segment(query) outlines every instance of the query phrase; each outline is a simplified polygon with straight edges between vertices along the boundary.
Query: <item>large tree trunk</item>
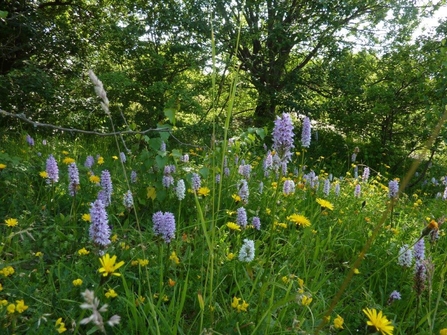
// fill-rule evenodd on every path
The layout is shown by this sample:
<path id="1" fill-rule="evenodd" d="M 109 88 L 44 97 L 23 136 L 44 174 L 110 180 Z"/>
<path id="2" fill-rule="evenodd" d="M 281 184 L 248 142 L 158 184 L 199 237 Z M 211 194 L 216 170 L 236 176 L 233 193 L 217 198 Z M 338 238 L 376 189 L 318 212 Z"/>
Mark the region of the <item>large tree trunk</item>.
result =
<path id="1" fill-rule="evenodd" d="M 257 127 L 263 127 L 271 123 L 275 120 L 277 102 L 276 97 L 276 92 L 273 88 L 269 90 L 264 88 L 260 89 L 258 87 L 258 92 L 257 105 L 254 114 L 254 125 Z"/>

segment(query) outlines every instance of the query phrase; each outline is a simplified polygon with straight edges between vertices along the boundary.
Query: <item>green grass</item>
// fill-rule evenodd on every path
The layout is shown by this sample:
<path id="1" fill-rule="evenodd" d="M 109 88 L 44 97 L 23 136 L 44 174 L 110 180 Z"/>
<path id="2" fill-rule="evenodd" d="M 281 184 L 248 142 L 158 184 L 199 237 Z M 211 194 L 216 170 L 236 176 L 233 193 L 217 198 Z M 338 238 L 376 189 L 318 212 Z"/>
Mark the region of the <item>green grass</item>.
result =
<path id="1" fill-rule="evenodd" d="M 444 286 L 446 255 L 445 227 L 440 225 L 439 239 L 431 241 L 431 235 L 425 237 L 426 257 L 432 265 L 424 290 L 419 296 L 414 289 L 414 270 L 397 265 L 399 250 L 404 244 L 412 246 L 431 219 L 443 222 L 446 201 L 431 196 L 433 190 L 443 191 L 443 185 L 402 195 L 393 207 L 392 215 L 385 215 L 390 201 L 387 188 L 389 180 L 375 174 L 366 182 L 352 176 L 352 172 L 333 179 L 330 195 L 323 195 L 323 183 L 331 171 L 317 171 L 319 186 L 311 188 L 303 178 L 302 163 L 310 160 L 305 151 L 294 155 L 286 176 L 264 176 L 262 141 L 260 137 L 243 138 L 230 145 L 219 145 L 212 149 L 183 150 L 170 140 L 166 153 L 158 151 L 161 141 L 158 135 L 134 146 L 125 163 L 120 164 L 118 149 L 100 141 L 78 140 L 69 143 L 64 137 L 47 139 L 47 145 L 42 144 L 43 137 L 34 134 L 36 146 L 27 146 L 24 137 L 4 134 L 0 162 L 6 165 L 0 172 L 0 184 L 1 258 L 0 269 L 14 267 L 13 275 L 0 275 L 1 291 L 0 324 L 5 334 L 29 334 L 56 333 L 56 320 L 61 317 L 68 331 L 82 334 L 100 332 L 93 324 L 81 325 L 79 321 L 92 313 L 79 307 L 83 303 L 82 292 L 90 289 L 108 309 L 103 315 L 105 321 L 115 314 L 121 316 L 121 323 L 112 328 L 106 325 L 106 332 L 121 334 L 297 334 L 366 334 L 368 330 L 363 309 L 372 308 L 382 311 L 393 324 L 395 334 L 436 334 L 447 325 L 445 308 L 446 296 Z M 99 272 L 99 248 L 90 241 L 88 232 L 90 223 L 82 220 L 101 187 L 89 181 L 89 174 L 100 175 L 106 168 L 111 173 L 113 185 L 112 203 L 106 207 L 114 241 L 103 251 L 126 263 L 117 271 L 122 275 L 103 277 Z M 203 186 L 211 190 L 207 197 L 187 190 L 185 200 L 178 200 L 172 187 L 167 189 L 161 185 L 165 165 L 176 165 L 175 180 L 184 179 L 189 190 L 192 172 L 201 174 Z M 174 213 L 176 220 L 176 236 L 169 244 L 153 233 L 152 214 L 158 211 Z M 238 194 L 239 165 L 243 159 L 253 167 L 248 182 L 250 193 L 247 205 L 231 196 Z M 80 187 L 75 197 L 69 196 L 66 157 L 74 158 L 80 174 Z M 49 184 L 40 175 L 50 154 L 54 155 L 59 165 L 60 177 L 57 183 Z M 248 263 L 239 261 L 238 257 L 244 238 L 255 242 L 255 259 Z M 246 209 L 249 222 L 246 229 L 235 231 L 227 227 L 227 222 L 236 222 L 236 210 L 242 206 Z M 285 178 L 293 179 L 298 187 L 293 195 L 285 196 L 282 189 Z M 91 171 L 83 165 L 87 155 L 102 155 L 104 164 L 95 163 Z M 297 225 L 288 219 L 291 214 L 303 215 L 312 222 L 309 227 Z M 122 196 L 130 188 L 136 205 L 128 211 L 122 203 Z M 28 309 L 9 313 L 8 306 L 23 300 Z M 316 198 L 322 198 L 333 204 L 334 210 L 322 209 Z M 388 305 L 389 295 L 394 290 L 401 292 L 402 298 Z M 251 227 L 250 222 L 255 215 L 262 221 L 260 231 Z M 339 314 L 344 320 L 343 329 L 335 329 L 333 321 Z M 4 221 L 11 218 L 18 219 L 18 225 L 9 228 Z M 137 171 L 138 183 L 130 183 L 130 171 Z M 360 197 L 354 197 L 354 186 L 360 183 L 362 190 Z M 183 153 L 189 153 L 190 161 L 186 163 L 178 159 Z M 354 264 L 368 243 L 369 247 L 359 261 L 354 273 Z M 118 294 L 114 299 L 105 297 L 111 288 Z M 223 176 L 225 155 L 230 175 Z M 340 185 L 340 195 L 333 193 L 336 182 Z M 82 279 L 81 286 L 73 286 L 74 279 Z M 178 264 L 171 258 L 173 251 L 179 258 Z M 81 256 L 78 251 L 83 248 L 90 252 Z M 221 183 L 215 183 L 217 173 L 221 175 Z M 261 181 L 264 186 L 261 194 L 258 189 Z"/>

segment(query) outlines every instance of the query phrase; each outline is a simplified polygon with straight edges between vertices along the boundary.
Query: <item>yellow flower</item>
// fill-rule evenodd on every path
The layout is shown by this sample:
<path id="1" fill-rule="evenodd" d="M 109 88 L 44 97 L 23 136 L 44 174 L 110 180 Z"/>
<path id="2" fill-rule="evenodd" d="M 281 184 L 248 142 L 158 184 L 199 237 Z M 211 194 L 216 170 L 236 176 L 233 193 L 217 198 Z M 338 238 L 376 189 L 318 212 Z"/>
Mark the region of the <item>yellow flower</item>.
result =
<path id="1" fill-rule="evenodd" d="M 324 199 L 318 198 L 317 197 L 316 201 L 322 208 L 326 208 L 327 209 L 332 210 L 334 209 L 334 205 L 328 201 Z"/>
<path id="2" fill-rule="evenodd" d="M 238 311 L 247 311 L 247 309 L 249 305 L 244 299 L 243 302 L 237 307 Z"/>
<path id="3" fill-rule="evenodd" d="M 210 189 L 206 187 L 202 187 L 200 188 L 199 188 L 197 192 L 199 194 L 197 195 L 208 196 L 210 193 Z"/>
<path id="4" fill-rule="evenodd" d="M 105 294 L 106 297 L 109 298 L 113 298 L 117 297 L 117 293 L 112 289 L 109 289 Z"/>
<path id="5" fill-rule="evenodd" d="M 355 274 L 360 274 L 360 271 L 356 268 L 355 267 L 353 271 L 354 273 Z"/>
<path id="6" fill-rule="evenodd" d="M 232 304 L 231 302 L 231 307 L 233 307 L 233 308 L 237 309 L 239 305 L 239 300 L 240 302 L 241 298 L 233 297 Z"/>
<path id="7" fill-rule="evenodd" d="M 139 305 L 144 303 L 145 299 L 145 297 L 141 296 L 139 296 L 135 301 L 136 306 L 140 306 Z M 154 298 L 156 298 L 155 295 L 154 293 Z M 158 295 L 157 296 L 158 298 Z"/>
<path id="8" fill-rule="evenodd" d="M 78 278 L 78 279 L 73 280 L 73 282 L 72 282 L 74 286 L 81 286 L 83 282 L 82 280 Z"/>
<path id="9" fill-rule="evenodd" d="M 232 260 L 235 258 L 235 254 L 233 253 L 229 253 L 227 256 L 227 260 L 231 261 Z"/>
<path id="10" fill-rule="evenodd" d="M 40 177 L 44 178 L 48 178 L 48 173 L 46 171 L 42 171 L 40 172 L 39 173 Z"/>
<path id="11" fill-rule="evenodd" d="M 241 231 L 241 227 L 237 224 L 233 222 L 228 222 L 226 225 L 229 229 L 239 231 Z"/>
<path id="12" fill-rule="evenodd" d="M 111 157 L 115 160 L 118 160 L 118 158 L 116 155 L 114 156 Z"/>
<path id="13" fill-rule="evenodd" d="M 382 310 L 377 313 L 377 309 L 371 309 L 367 308 L 362 310 L 365 313 L 369 320 L 367 321 L 367 325 L 374 327 L 376 331 L 381 333 L 383 335 L 392 335 L 393 333 L 394 326 L 392 326 L 391 321 L 388 320 L 386 316 L 382 315 Z"/>
<path id="14" fill-rule="evenodd" d="M 441 328 L 439 335 L 447 335 L 447 328 L 443 328 L 442 330 Z"/>
<path id="15" fill-rule="evenodd" d="M 84 255 L 88 255 L 90 253 L 85 247 L 79 250 L 78 251 L 78 255 L 82 256 Z"/>
<path id="16" fill-rule="evenodd" d="M 310 221 L 304 216 L 303 215 L 295 214 L 290 215 L 292 216 L 287 217 L 288 220 L 295 223 L 296 224 L 305 227 L 307 227 L 311 225 Z"/>
<path id="17" fill-rule="evenodd" d="M 56 330 L 59 334 L 65 332 L 67 329 L 64 322 L 62 322 L 62 318 L 58 318 L 56 321 L 55 325 L 56 329 Z"/>
<path id="18" fill-rule="evenodd" d="M 101 165 L 104 163 L 104 158 L 101 156 L 100 156 L 97 161 L 98 164 Z"/>
<path id="19" fill-rule="evenodd" d="M 313 299 L 310 297 L 306 295 L 303 295 L 301 299 L 301 304 L 304 306 L 309 306 Z"/>
<path id="20" fill-rule="evenodd" d="M 3 287 L 1 283 L 0 284 L 0 291 L 3 291 Z"/>
<path id="21" fill-rule="evenodd" d="M 171 288 L 172 287 L 175 286 L 176 282 L 170 278 L 169 277 L 168 284 Z"/>
<path id="22" fill-rule="evenodd" d="M 138 264 L 143 267 L 148 265 L 149 261 L 146 259 L 138 259 Z"/>
<path id="23" fill-rule="evenodd" d="M 287 228 L 287 224 L 283 223 L 274 222 L 274 226 L 277 226 L 285 229 Z"/>
<path id="24" fill-rule="evenodd" d="M 334 320 L 334 327 L 337 329 L 343 329 L 343 326 L 344 320 L 341 316 L 337 315 L 337 316 Z"/>
<path id="25" fill-rule="evenodd" d="M 288 284 L 290 280 L 288 276 L 284 276 L 280 279 L 284 282 L 282 283 Z"/>
<path id="26" fill-rule="evenodd" d="M 70 153 L 68 151 L 64 150 L 61 152 L 65 155 L 68 155 Z"/>
<path id="27" fill-rule="evenodd" d="M 86 222 L 91 222 L 91 218 L 90 214 L 86 213 L 82 215 L 82 220 Z"/>
<path id="28" fill-rule="evenodd" d="M 115 234 L 111 237 L 111 241 L 114 242 L 116 242 L 118 240 L 118 236 L 119 235 Z"/>
<path id="29" fill-rule="evenodd" d="M 43 253 L 39 251 L 34 254 L 36 257 L 42 257 L 43 255 Z"/>
<path id="30" fill-rule="evenodd" d="M 232 197 L 235 202 L 240 202 L 242 200 L 240 196 L 236 194 L 233 194 Z"/>
<path id="31" fill-rule="evenodd" d="M 68 165 L 75 162 L 75 161 L 74 159 L 69 157 L 65 157 L 63 160 L 63 164 L 64 163 Z"/>
<path id="32" fill-rule="evenodd" d="M 169 259 L 175 263 L 175 264 L 179 264 L 180 263 L 179 259 L 174 251 L 173 251 L 170 256 Z"/>
<path id="33" fill-rule="evenodd" d="M 7 310 L 8 314 L 13 314 L 15 311 L 15 306 L 14 304 L 10 304 L 7 306 Z"/>
<path id="34" fill-rule="evenodd" d="M 7 166 L 4 164 L 0 163 L 0 170 L 2 170 L 6 168 Z"/>
<path id="35" fill-rule="evenodd" d="M 14 274 L 15 271 L 13 267 L 12 266 L 8 266 L 6 267 L 1 270 L 0 270 L 2 274 L 6 277 L 10 276 L 10 275 Z"/>
<path id="36" fill-rule="evenodd" d="M 121 276 L 121 274 L 116 272 L 115 271 L 119 268 L 124 265 L 124 261 L 118 262 L 120 263 L 115 264 L 117 258 L 115 254 L 112 258 L 108 253 L 99 259 L 101 263 L 102 267 L 99 270 L 100 273 L 103 273 L 103 276 L 113 275 L 116 276 Z"/>
<path id="37" fill-rule="evenodd" d="M 0 305 L 3 306 L 7 306 L 8 305 L 8 301 L 4 299 L 2 300 L 0 300 Z"/>
<path id="38" fill-rule="evenodd" d="M 24 300 L 16 300 L 16 306 L 15 308 L 18 313 L 21 313 L 28 309 L 28 306 L 25 305 Z"/>
<path id="39" fill-rule="evenodd" d="M 17 225 L 18 224 L 18 220 L 14 218 L 10 218 L 10 219 L 5 220 L 5 224 L 9 227 L 13 227 Z"/>
<path id="40" fill-rule="evenodd" d="M 92 175 L 89 177 L 89 181 L 93 183 L 98 184 L 100 181 L 100 177 L 96 175 Z"/>

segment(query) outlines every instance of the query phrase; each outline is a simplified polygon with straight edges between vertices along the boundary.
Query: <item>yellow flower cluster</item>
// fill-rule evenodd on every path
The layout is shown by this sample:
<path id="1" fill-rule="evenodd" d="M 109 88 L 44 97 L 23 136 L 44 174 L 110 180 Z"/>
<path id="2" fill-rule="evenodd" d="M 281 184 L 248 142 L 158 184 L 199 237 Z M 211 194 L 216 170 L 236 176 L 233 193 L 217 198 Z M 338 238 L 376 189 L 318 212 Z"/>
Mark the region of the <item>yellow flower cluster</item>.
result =
<path id="1" fill-rule="evenodd" d="M 147 266 L 149 263 L 150 262 L 146 259 L 142 259 L 138 258 L 140 259 L 134 260 L 130 263 L 132 264 L 130 265 L 135 266 L 139 265 L 143 267 Z"/>
<path id="2" fill-rule="evenodd" d="M 112 289 L 109 289 L 105 294 L 106 297 L 109 298 L 113 298 L 117 297 L 118 294 Z"/>
<path id="3" fill-rule="evenodd" d="M 10 303 L 9 305 L 8 302 L 6 300 L 2 300 L 1 303 L 4 307 L 7 303 L 7 310 L 8 314 L 12 314 L 16 312 L 21 313 L 22 313 L 29 308 L 25 305 L 24 300 L 16 300 L 16 304 Z"/>
<path id="4" fill-rule="evenodd" d="M 56 321 L 55 325 L 56 329 L 56 330 L 59 334 L 64 332 L 67 331 L 67 327 L 66 329 L 65 324 L 66 323 L 62 322 L 62 318 L 58 318 Z"/>
<path id="5" fill-rule="evenodd" d="M 81 286 L 83 282 L 82 280 L 78 278 L 78 279 L 73 280 L 72 284 L 75 286 Z"/>
<path id="6" fill-rule="evenodd" d="M 78 251 L 78 255 L 82 256 L 84 255 L 88 255 L 90 253 L 85 247 L 79 250 Z"/>
<path id="7" fill-rule="evenodd" d="M 249 305 L 246 301 L 241 299 L 242 298 L 233 297 L 232 304 L 231 302 L 231 307 L 235 309 L 239 312 L 244 311 L 244 312 L 248 310 L 247 309 Z M 239 302 L 242 300 L 242 303 Z"/>
<path id="8" fill-rule="evenodd" d="M 12 266 L 8 266 L 0 270 L 1 275 L 2 274 L 6 277 L 10 276 L 10 275 L 14 274 L 15 271 L 13 267 Z"/>
<path id="9" fill-rule="evenodd" d="M 174 262 L 174 263 L 178 265 L 179 263 L 180 265 L 180 261 L 175 252 L 173 251 L 170 256 L 169 259 Z"/>

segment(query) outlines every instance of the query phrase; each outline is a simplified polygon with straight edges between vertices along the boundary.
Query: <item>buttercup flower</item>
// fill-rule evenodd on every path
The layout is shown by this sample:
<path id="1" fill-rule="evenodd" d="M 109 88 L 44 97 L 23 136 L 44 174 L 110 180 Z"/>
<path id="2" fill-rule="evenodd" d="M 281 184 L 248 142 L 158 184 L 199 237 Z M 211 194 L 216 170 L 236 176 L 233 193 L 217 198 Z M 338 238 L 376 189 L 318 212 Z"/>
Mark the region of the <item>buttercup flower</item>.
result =
<path id="1" fill-rule="evenodd" d="M 394 327 L 391 322 L 385 317 L 380 310 L 378 313 L 376 309 L 371 309 L 367 308 L 362 310 L 365 313 L 369 320 L 367 321 L 367 325 L 371 326 L 371 327 L 375 328 L 376 331 L 381 333 L 383 335 L 392 335 Z"/>
<path id="2" fill-rule="evenodd" d="M 121 276 L 121 274 L 116 272 L 115 271 L 119 268 L 124 265 L 124 261 L 118 262 L 120 263 L 115 264 L 117 259 L 116 255 L 110 257 L 108 253 L 99 259 L 102 266 L 98 271 L 103 274 L 103 276 L 113 275 L 116 276 Z"/>

